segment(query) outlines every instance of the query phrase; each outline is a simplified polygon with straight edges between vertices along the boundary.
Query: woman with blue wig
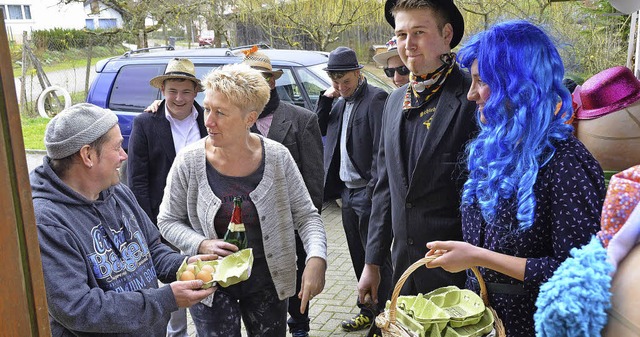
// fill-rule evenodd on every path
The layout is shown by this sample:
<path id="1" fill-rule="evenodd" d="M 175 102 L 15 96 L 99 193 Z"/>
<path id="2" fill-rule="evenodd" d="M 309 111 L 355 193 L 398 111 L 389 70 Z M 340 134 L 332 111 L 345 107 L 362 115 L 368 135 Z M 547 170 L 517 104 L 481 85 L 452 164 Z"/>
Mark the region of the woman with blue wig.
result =
<path id="1" fill-rule="evenodd" d="M 428 264 L 429 268 L 440 267 L 454 273 L 477 265 L 488 287 L 490 302 L 505 325 L 508 336 L 534 336 L 534 321 L 535 303 L 540 287 L 569 255 L 570 249 L 586 244 L 598 229 L 605 192 L 602 169 L 585 147 L 572 134 L 572 126 L 566 123 L 572 115 L 571 96 L 563 84 L 564 67 L 556 47 L 541 29 L 526 21 L 511 21 L 498 24 L 476 35 L 460 50 L 458 58 L 462 66 L 470 69 L 473 82 L 466 98 L 477 103 L 477 119 L 481 129 L 478 135 L 467 147 L 468 178 L 464 186 L 461 205 L 463 241 L 435 241 L 428 243 L 429 255 L 443 254 Z M 478 283 L 472 273 L 468 272 L 467 287 L 478 291 Z"/>

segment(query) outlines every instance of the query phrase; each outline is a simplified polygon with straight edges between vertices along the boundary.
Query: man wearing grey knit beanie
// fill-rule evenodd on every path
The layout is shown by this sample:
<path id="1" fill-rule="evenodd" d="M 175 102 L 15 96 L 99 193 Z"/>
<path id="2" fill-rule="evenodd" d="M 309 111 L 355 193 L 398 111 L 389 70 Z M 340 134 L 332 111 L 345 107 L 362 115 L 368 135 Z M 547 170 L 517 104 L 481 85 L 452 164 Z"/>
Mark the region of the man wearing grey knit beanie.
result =
<path id="1" fill-rule="evenodd" d="M 193 305 L 213 293 L 216 287 L 201 290 L 202 280 L 176 281 L 176 272 L 186 257 L 176 252 L 161 242 L 159 232 L 139 205 L 129 188 L 119 182 L 118 169 L 127 156 L 121 146 L 123 140 L 116 115 L 110 110 L 82 102 L 64 110 L 50 121 L 45 132 L 45 144 L 47 152 L 42 164 L 30 174 L 33 201 L 42 259 L 51 330 L 53 336 L 89 336 L 102 335 L 135 336 L 165 336 L 167 323 L 171 312 Z M 218 259 L 215 254 L 188 257 L 187 262 Z M 167 285 L 158 288 L 158 279 Z"/>

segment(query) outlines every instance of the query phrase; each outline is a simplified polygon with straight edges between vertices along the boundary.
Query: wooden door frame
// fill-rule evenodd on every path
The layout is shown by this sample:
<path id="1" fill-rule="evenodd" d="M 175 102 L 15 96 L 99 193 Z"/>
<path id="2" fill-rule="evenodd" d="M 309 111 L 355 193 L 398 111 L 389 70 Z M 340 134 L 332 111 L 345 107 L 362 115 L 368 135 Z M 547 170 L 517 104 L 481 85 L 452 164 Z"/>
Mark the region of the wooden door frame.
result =
<path id="1" fill-rule="evenodd" d="M 3 16 L 0 13 L 0 140 L 0 221 L 0 294 L 0 317 L 2 329 L 2 336 L 51 336 L 50 331 L 40 252 L 34 214 L 20 118 L 7 35 Z"/>

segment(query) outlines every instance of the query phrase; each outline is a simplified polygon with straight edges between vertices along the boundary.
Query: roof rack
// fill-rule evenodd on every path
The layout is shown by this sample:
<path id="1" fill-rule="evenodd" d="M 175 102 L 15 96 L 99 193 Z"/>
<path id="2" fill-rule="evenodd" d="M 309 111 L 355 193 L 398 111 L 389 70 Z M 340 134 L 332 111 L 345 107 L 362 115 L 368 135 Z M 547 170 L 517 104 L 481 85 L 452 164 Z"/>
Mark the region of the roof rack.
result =
<path id="1" fill-rule="evenodd" d="M 125 58 L 131 56 L 129 55 L 133 54 L 150 51 L 150 50 L 161 49 L 167 50 L 169 51 L 174 50 L 176 49 L 172 46 L 169 45 L 165 46 L 161 46 L 144 48 L 128 51 L 123 54 L 123 55 Z"/>

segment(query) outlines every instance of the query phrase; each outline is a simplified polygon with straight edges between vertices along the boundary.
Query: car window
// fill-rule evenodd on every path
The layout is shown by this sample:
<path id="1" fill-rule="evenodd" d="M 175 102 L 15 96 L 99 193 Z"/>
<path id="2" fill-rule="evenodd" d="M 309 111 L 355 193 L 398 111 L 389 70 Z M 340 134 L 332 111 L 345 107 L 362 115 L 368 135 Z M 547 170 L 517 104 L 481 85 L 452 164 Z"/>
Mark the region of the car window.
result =
<path id="1" fill-rule="evenodd" d="M 305 98 L 298 85 L 290 68 L 284 68 L 282 76 L 276 80 L 276 90 L 280 99 L 280 100 L 288 102 L 306 108 L 306 103 Z"/>
<path id="2" fill-rule="evenodd" d="M 157 65 L 131 65 L 123 66 L 116 77 L 114 82 L 114 86 L 109 99 L 109 108 L 116 111 L 122 111 L 141 112 L 152 102 L 160 97 L 159 89 L 153 87 L 149 84 L 149 80 L 154 77 L 163 74 L 166 65 L 161 64 Z"/>
<path id="3" fill-rule="evenodd" d="M 304 87 L 311 102 L 311 111 L 315 108 L 321 92 L 327 89 L 330 85 L 331 81 L 326 72 L 321 69 L 327 66 L 324 63 L 306 68 L 299 68 L 298 71 L 299 79 L 303 87 Z"/>
<path id="4" fill-rule="evenodd" d="M 367 78 L 367 82 L 372 85 L 376 87 L 380 88 L 386 91 L 386 92 L 390 92 L 394 90 L 394 88 L 387 83 L 382 79 L 381 79 L 372 73 L 368 71 L 363 69 L 362 71 L 363 75 Z"/>

